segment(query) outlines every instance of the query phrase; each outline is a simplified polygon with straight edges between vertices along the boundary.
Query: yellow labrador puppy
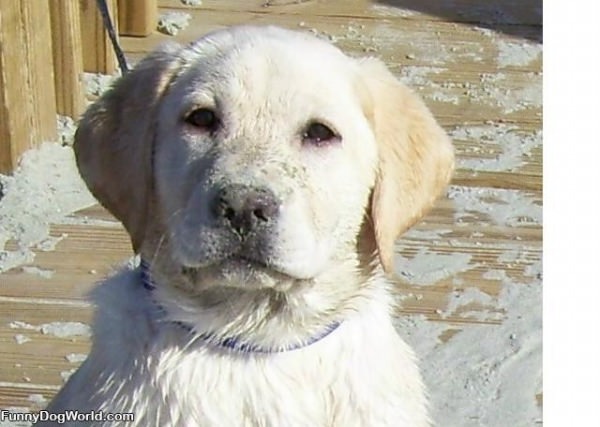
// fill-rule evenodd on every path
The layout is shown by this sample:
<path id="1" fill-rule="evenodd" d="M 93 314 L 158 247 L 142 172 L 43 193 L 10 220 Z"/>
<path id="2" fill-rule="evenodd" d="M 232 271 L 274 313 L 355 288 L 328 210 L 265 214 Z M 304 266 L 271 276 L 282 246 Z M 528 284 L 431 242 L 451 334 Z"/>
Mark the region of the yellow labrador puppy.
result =
<path id="1" fill-rule="evenodd" d="M 141 260 L 140 268 L 127 269 L 104 281 L 93 294 L 96 307 L 93 348 L 88 358 L 51 403 L 46 418 L 74 408 L 91 425 L 234 427 L 238 426 L 319 426 L 420 427 L 429 425 L 425 393 L 413 352 L 397 335 L 391 322 L 391 287 L 384 274 L 393 271 L 393 241 L 422 216 L 449 181 L 453 167 L 453 150 L 450 140 L 418 97 L 396 80 L 378 59 L 352 60 L 336 48 L 312 36 L 275 27 L 240 26 L 214 32 L 189 45 L 169 44 L 150 54 L 85 113 L 76 135 L 75 148 L 79 170 L 95 197 L 123 223 Z M 134 413 L 134 422 L 119 422 L 119 413 Z"/>

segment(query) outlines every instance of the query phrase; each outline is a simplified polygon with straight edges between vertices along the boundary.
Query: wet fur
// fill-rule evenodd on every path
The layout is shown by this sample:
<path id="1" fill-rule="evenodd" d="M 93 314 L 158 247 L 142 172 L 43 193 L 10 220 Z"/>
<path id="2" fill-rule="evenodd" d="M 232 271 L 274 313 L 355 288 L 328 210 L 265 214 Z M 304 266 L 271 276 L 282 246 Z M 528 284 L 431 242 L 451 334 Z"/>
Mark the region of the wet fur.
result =
<path id="1" fill-rule="evenodd" d="M 334 47 L 310 36 L 273 27 L 235 27 L 211 34 L 189 46 L 167 45 L 152 53 L 86 112 L 76 135 L 75 149 L 81 174 L 96 198 L 125 225 L 135 250 L 150 262 L 157 289 L 151 294 L 140 285 L 139 271 L 126 269 L 102 283 L 92 294 L 96 307 L 92 353 L 50 405 L 49 410 L 77 409 L 136 413 L 135 426 L 367 426 L 422 427 L 429 425 L 425 394 L 413 352 L 393 330 L 391 287 L 384 274 L 393 272 L 393 240 L 425 214 L 449 180 L 453 166 L 452 144 L 423 103 L 376 59 L 351 60 Z M 232 234 L 214 222 L 206 208 L 218 186 L 242 183 L 271 190 L 282 203 L 281 214 L 255 242 L 249 255 L 261 257 L 260 264 L 230 258 Z M 182 322 L 200 332 L 210 331 L 221 337 L 240 336 L 253 343 L 273 349 L 305 341 L 337 320 L 342 325 L 323 340 L 297 350 L 273 354 L 237 353 L 208 344 L 174 322 Z M 213 136 L 184 127 L 180 111 L 197 104 L 209 103 L 226 117 L 222 133 Z M 338 145 L 312 146 L 301 141 L 301 127 L 315 117 L 331 121 L 343 137 Z"/>

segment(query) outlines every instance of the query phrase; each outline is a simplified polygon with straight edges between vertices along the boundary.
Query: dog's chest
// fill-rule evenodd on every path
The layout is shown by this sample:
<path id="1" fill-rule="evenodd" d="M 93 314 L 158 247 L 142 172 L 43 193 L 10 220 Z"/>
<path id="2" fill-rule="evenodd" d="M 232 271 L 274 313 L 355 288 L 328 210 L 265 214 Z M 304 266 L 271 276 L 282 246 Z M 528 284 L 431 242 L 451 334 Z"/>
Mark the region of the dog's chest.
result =
<path id="1" fill-rule="evenodd" d="M 377 299 L 371 299 L 372 304 L 349 317 L 332 333 L 321 340 L 301 349 L 275 354 L 247 354 L 214 351 L 198 340 L 193 345 L 186 331 L 174 324 L 153 321 L 154 305 L 146 301 L 137 281 L 137 275 L 133 275 L 130 281 L 114 281 L 111 288 L 102 287 L 96 295 L 99 307 L 95 323 L 95 340 L 90 356 L 57 397 L 51 406 L 54 411 L 76 408 L 114 413 L 133 412 L 136 421 L 120 424 L 108 423 L 101 426 L 145 427 L 149 426 L 174 427 L 352 427 L 356 426 L 389 427 L 424 427 L 429 425 L 427 420 L 424 391 L 412 351 L 396 334 L 384 304 L 377 305 Z"/>
<path id="2" fill-rule="evenodd" d="M 169 360 L 173 356 L 166 355 L 160 364 L 177 367 L 163 371 L 155 370 L 153 384 L 147 383 L 148 395 L 154 394 L 162 398 L 158 405 L 164 404 L 168 409 L 156 407 L 155 415 L 153 402 L 149 401 L 144 411 L 150 419 L 161 418 L 161 425 L 212 426 L 233 426 L 332 425 L 335 388 L 339 374 L 324 362 L 309 367 L 296 357 L 288 355 L 237 357 L 196 354 L 176 360 Z"/>
<path id="3" fill-rule="evenodd" d="M 165 351 L 159 354 L 148 370 L 134 375 L 119 392 L 124 398 L 110 399 L 114 403 L 121 402 L 123 407 L 110 407 L 111 411 L 130 411 L 141 415 L 136 425 L 211 427 L 339 426 L 425 426 L 424 410 L 420 392 L 418 374 L 411 372 L 409 361 L 397 360 L 393 364 L 377 349 L 371 354 L 368 348 L 358 352 L 346 347 L 344 341 L 331 340 L 317 343 L 303 350 L 271 355 L 245 355 L 217 354 L 205 351 Z M 404 364 L 409 369 L 399 377 L 397 367 Z"/>

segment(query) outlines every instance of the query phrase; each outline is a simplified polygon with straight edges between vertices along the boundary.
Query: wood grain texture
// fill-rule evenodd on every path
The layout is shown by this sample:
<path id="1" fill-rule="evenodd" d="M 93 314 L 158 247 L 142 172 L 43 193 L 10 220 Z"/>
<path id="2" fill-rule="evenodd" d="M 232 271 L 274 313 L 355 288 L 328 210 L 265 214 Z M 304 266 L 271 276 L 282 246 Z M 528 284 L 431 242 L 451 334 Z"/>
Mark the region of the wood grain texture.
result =
<path id="1" fill-rule="evenodd" d="M 101 15 L 96 4 L 96 0 L 79 0 L 81 28 L 82 34 L 83 63 L 84 71 L 89 72 L 111 74 L 117 70 L 117 60 L 115 55 L 109 38 L 105 29 Z M 107 3 L 115 30 L 118 35 L 118 25 L 116 0 L 108 0 Z"/>
<path id="2" fill-rule="evenodd" d="M 39 132 L 35 139 L 36 143 L 56 140 L 56 105 L 52 48 L 52 41 L 48 2 L 32 2 L 24 0 L 21 3 L 25 30 L 25 36 L 26 68 L 28 72 L 28 81 L 27 90 L 30 94 L 33 108 L 33 128 Z"/>
<path id="3" fill-rule="evenodd" d="M 150 35 L 156 30 L 158 13 L 158 7 L 157 0 L 118 0 L 118 7 L 119 31 L 121 35 L 142 37 Z"/>
<path id="4" fill-rule="evenodd" d="M 52 47 L 54 66 L 54 79 L 56 91 L 56 109 L 59 114 L 69 116 L 76 120 L 83 111 L 84 100 L 82 80 L 83 68 L 83 54 L 81 40 L 81 30 L 79 2 L 70 0 L 49 0 L 52 37 Z"/>
<path id="5" fill-rule="evenodd" d="M 8 173 L 15 168 L 22 153 L 28 149 L 42 142 L 56 139 L 56 116 L 49 16 L 49 11 L 47 2 L 34 3 L 24 0 L 3 0 L 0 14 L 0 173 Z"/>

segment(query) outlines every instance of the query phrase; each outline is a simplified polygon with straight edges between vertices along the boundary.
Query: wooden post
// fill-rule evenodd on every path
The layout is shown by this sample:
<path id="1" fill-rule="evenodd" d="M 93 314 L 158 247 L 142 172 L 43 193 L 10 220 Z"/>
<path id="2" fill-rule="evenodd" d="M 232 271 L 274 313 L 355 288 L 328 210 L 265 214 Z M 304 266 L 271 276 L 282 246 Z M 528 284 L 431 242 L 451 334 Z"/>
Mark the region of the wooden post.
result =
<path id="1" fill-rule="evenodd" d="M 157 0 L 118 0 L 119 33 L 122 35 L 135 36 L 148 36 L 156 29 L 158 16 L 158 7 Z"/>
<path id="2" fill-rule="evenodd" d="M 71 0 L 49 0 L 54 62 L 54 70 L 56 94 L 56 109 L 59 114 L 69 116 L 75 119 L 82 113 L 84 106 L 84 99 L 82 79 L 83 69 L 83 56 L 81 42 L 81 31 L 79 2 Z"/>
<path id="3" fill-rule="evenodd" d="M 34 142 L 35 144 L 45 141 L 55 141 L 57 137 L 56 102 L 54 80 L 54 73 L 52 51 L 51 32 L 49 16 L 49 4 L 45 2 L 32 2 L 28 0 L 21 0 L 20 2 L 25 20 L 25 32 L 27 63 L 29 82 L 28 88 L 31 92 L 33 111 L 34 127 L 39 129 L 39 135 Z"/>
<path id="4" fill-rule="evenodd" d="M 109 38 L 104 26 L 103 21 L 95 0 L 80 0 L 81 25 L 82 33 L 83 65 L 85 71 L 112 74 L 117 70 L 117 61 Z M 107 3 L 115 30 L 118 34 L 118 25 L 116 0 L 107 0 Z"/>
<path id="5" fill-rule="evenodd" d="M 49 13 L 48 2 L 34 2 L 27 0 L 1 0 L 0 15 L 0 172 L 9 173 L 16 167 L 20 154 L 43 141 L 56 139 L 56 121 L 55 98 Z"/>

